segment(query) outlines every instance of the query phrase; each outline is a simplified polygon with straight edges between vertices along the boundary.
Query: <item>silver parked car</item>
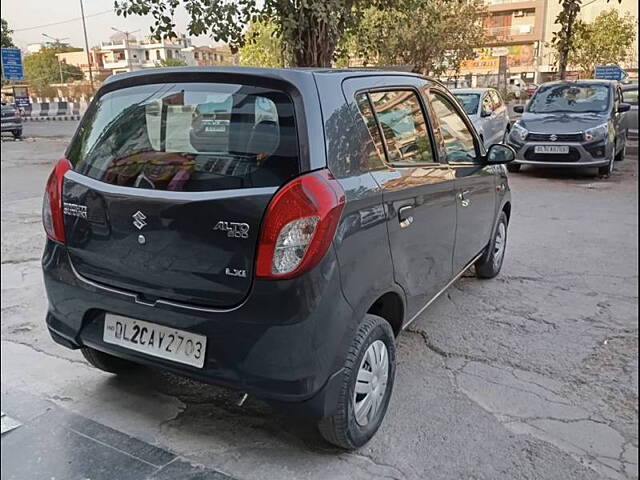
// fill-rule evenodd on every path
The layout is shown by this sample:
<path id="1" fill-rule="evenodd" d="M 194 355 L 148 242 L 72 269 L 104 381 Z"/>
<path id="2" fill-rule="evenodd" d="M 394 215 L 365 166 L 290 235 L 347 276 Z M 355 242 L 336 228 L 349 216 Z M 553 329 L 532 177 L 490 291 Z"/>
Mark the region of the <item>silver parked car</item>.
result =
<path id="1" fill-rule="evenodd" d="M 627 134 L 629 139 L 638 140 L 638 84 L 630 84 L 622 86 L 622 94 L 624 102 L 630 104 L 630 111 L 626 113 L 625 118 L 627 129 Z"/>
<path id="2" fill-rule="evenodd" d="M 458 100 L 471 120 L 486 148 L 495 143 L 504 143 L 509 131 L 509 119 L 507 107 L 497 90 L 490 88 L 477 88 L 473 89 L 452 89 L 451 91 Z"/>
<path id="3" fill-rule="evenodd" d="M 615 161 L 623 160 L 625 155 L 627 129 L 624 114 L 630 110 L 630 105 L 622 101 L 622 91 L 618 82 L 607 80 L 552 81 L 541 85 L 527 105 L 514 107 L 515 113 L 522 113 L 521 119 L 514 123 L 507 143 L 517 151 L 516 160 L 506 167 L 511 171 L 518 171 L 522 165 L 536 165 L 548 167 L 597 167 L 600 175 L 608 176 L 612 173 Z"/>

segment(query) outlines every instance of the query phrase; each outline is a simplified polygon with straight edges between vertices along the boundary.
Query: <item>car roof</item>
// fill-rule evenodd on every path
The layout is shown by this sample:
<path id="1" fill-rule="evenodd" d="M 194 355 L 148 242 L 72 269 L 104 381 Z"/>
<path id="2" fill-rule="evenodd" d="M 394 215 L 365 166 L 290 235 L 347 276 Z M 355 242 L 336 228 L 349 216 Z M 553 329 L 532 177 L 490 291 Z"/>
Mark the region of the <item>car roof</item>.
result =
<path id="1" fill-rule="evenodd" d="M 495 90 L 492 88 L 457 88 L 453 89 L 449 89 L 454 94 L 458 93 L 471 94 L 481 94 L 491 90 Z"/>
<path id="2" fill-rule="evenodd" d="M 197 67 L 171 67 L 144 69 L 112 75 L 105 80 L 104 85 L 127 79 L 141 79 L 148 76 L 154 76 L 170 74 L 175 75 L 182 75 L 210 73 L 225 74 L 237 74 L 283 80 L 293 82 L 301 77 L 317 75 L 330 75 L 341 79 L 362 76 L 405 76 L 422 77 L 421 75 L 411 72 L 397 70 L 358 68 L 319 68 L 315 67 L 301 68 L 274 68 L 230 66 L 226 67 L 199 66 Z M 431 78 L 427 80 L 439 83 Z"/>

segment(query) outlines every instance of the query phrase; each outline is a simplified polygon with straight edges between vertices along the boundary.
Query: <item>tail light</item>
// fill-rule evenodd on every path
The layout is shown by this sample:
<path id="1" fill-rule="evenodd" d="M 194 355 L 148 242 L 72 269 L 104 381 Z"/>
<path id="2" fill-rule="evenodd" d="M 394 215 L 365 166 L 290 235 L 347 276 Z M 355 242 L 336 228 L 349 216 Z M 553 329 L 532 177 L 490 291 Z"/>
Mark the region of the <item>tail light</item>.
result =
<path id="1" fill-rule="evenodd" d="M 42 212 L 44 228 L 48 237 L 53 240 L 64 243 L 65 239 L 62 197 L 62 188 L 65 173 L 72 168 L 71 162 L 64 158 L 58 161 L 50 175 L 46 185 Z"/>
<path id="2" fill-rule="evenodd" d="M 324 169 L 300 176 L 284 186 L 274 197 L 267 208 L 259 240 L 256 263 L 256 277 L 271 279 L 282 279 L 295 277 L 313 268 L 322 259 L 333 239 L 345 202 L 344 193 L 338 182 L 328 170 Z"/>

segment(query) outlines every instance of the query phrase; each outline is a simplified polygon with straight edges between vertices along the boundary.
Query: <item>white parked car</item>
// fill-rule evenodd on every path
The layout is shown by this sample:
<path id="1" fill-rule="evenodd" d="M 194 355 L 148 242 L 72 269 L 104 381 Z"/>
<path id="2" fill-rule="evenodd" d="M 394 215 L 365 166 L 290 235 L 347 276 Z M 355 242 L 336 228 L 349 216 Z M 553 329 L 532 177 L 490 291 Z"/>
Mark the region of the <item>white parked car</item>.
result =
<path id="1" fill-rule="evenodd" d="M 486 148 L 494 143 L 504 143 L 508 135 L 510 125 L 508 113 L 508 109 L 502 98 L 497 90 L 490 88 L 477 88 L 473 89 L 455 89 L 451 90 L 462 106 L 474 125 Z"/>

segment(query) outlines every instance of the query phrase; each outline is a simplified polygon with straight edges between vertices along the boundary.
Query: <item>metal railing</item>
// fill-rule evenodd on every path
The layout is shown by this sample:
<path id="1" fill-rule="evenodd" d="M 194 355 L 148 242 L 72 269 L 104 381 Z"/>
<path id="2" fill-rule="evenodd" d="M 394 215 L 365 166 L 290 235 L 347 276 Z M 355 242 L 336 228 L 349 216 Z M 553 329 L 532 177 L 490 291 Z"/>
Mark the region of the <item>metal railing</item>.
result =
<path id="1" fill-rule="evenodd" d="M 515 26 L 501 27 L 485 27 L 485 33 L 488 37 L 492 37 L 496 39 L 507 39 L 518 36 L 526 36 L 531 35 L 535 33 L 534 25 L 513 25 Z"/>
<path id="2" fill-rule="evenodd" d="M 485 4 L 488 6 L 506 4 L 517 3 L 521 3 L 530 2 L 532 3 L 536 1 L 534 0 L 485 0 Z"/>

